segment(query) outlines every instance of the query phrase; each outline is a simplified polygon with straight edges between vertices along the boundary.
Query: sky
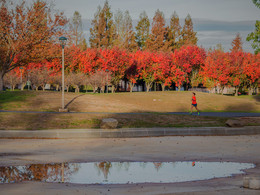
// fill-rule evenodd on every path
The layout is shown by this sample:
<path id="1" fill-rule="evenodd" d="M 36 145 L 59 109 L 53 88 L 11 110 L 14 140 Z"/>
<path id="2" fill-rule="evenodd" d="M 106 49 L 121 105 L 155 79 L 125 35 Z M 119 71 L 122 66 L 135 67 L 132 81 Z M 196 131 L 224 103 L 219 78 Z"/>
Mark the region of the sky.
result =
<path id="1" fill-rule="evenodd" d="M 138 20 L 140 13 L 145 11 L 150 19 L 152 19 L 157 9 L 163 12 L 166 19 L 171 17 L 174 11 L 176 11 L 180 19 L 184 19 L 189 13 L 194 22 L 194 28 L 197 32 L 198 41 L 198 45 L 207 48 L 216 46 L 216 44 L 221 43 L 227 52 L 231 47 L 231 43 L 237 33 L 240 33 L 243 43 L 244 50 L 248 52 L 253 52 L 250 43 L 246 41 L 247 35 L 254 30 L 254 24 L 256 20 L 260 20 L 260 10 L 252 2 L 252 0 L 108 0 L 108 1 L 114 14 L 118 9 L 124 11 L 128 10 L 133 20 Z M 82 15 L 82 19 L 92 20 L 99 4 L 102 8 L 104 4 L 105 0 L 48 0 L 54 2 L 56 9 L 63 11 L 68 18 L 72 17 L 74 12 L 77 11 Z M 86 37 L 89 37 L 89 25 L 85 24 L 85 29 Z"/>
<path id="2" fill-rule="evenodd" d="M 234 21 L 238 21 L 253 20 L 260 19 L 260 11 L 252 2 L 252 0 L 108 0 L 109 4 L 113 12 L 120 8 L 122 11 L 129 10 L 132 19 L 138 19 L 141 12 L 145 10 L 149 18 L 153 17 L 156 10 L 158 9 L 164 13 L 166 18 L 170 18 L 170 17 L 175 10 L 180 18 L 185 18 L 189 13 L 192 18 L 197 18 L 215 20 Z M 79 11 L 83 18 L 89 19 L 93 19 L 95 13 L 97 9 L 98 5 L 104 6 L 105 0 L 54 0 L 56 7 L 64 11 L 66 15 L 71 16 L 73 15 L 74 11 Z"/>

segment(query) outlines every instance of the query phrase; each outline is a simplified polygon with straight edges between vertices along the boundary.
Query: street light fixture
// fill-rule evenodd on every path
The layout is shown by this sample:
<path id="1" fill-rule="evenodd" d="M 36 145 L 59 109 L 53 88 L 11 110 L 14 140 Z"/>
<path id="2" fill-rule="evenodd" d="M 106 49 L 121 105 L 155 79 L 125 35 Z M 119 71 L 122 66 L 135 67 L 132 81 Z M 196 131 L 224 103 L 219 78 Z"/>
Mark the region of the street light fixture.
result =
<path id="1" fill-rule="evenodd" d="M 60 111 L 58 112 L 68 112 L 68 109 L 65 109 L 64 100 L 64 48 L 66 44 L 67 38 L 65 37 L 61 37 L 59 38 L 60 44 L 62 47 L 62 108 L 58 110 Z"/>

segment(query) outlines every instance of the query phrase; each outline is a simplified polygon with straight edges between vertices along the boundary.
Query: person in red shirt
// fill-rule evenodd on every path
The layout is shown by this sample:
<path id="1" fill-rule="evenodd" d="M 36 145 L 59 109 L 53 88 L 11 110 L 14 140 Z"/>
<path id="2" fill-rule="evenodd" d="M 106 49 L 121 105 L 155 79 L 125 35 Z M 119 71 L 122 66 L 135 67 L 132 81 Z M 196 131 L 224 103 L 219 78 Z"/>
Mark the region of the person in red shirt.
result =
<path id="1" fill-rule="evenodd" d="M 196 95 L 193 91 L 192 99 L 191 102 L 192 100 L 191 109 L 190 115 L 192 114 L 192 110 L 194 106 L 197 111 L 199 116 L 200 114 L 200 113 L 197 107 Z"/>

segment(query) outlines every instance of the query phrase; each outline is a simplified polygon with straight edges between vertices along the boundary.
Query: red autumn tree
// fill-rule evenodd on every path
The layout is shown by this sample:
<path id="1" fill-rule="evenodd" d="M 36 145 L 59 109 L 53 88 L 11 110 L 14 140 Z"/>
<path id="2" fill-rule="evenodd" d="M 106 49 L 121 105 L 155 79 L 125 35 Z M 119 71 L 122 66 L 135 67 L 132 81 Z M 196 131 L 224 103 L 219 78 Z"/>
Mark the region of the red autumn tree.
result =
<path id="1" fill-rule="evenodd" d="M 245 77 L 243 73 L 243 67 L 245 54 L 241 51 L 234 51 L 227 55 L 231 56 L 230 57 L 230 61 L 231 60 L 229 69 L 230 75 L 230 85 L 234 87 L 235 87 L 235 96 L 238 96 L 238 92 L 239 88 L 243 84 Z"/>
<path id="2" fill-rule="evenodd" d="M 138 65 L 138 71 L 140 75 L 140 78 L 144 80 L 146 85 L 146 90 L 148 93 L 150 89 L 152 85 L 152 84 L 155 80 L 155 75 L 156 67 L 158 64 L 153 61 L 153 56 L 154 54 L 150 52 L 146 51 L 140 52 L 142 51 L 137 51 L 136 56 L 137 61 Z"/>
<path id="3" fill-rule="evenodd" d="M 171 75 L 171 65 L 172 61 L 171 57 L 169 53 L 162 53 L 162 52 L 155 55 L 154 56 L 154 62 L 158 64 L 158 66 L 156 66 L 155 76 L 155 80 L 159 83 L 161 84 L 162 90 L 163 92 L 165 89 L 165 87 L 170 85 L 172 80 Z"/>
<path id="4" fill-rule="evenodd" d="M 214 51 L 208 53 L 208 55 L 205 61 L 205 63 L 202 67 L 203 82 L 204 84 L 208 82 L 208 80 L 211 80 L 214 84 L 215 88 L 218 84 L 221 88 L 222 95 L 223 93 L 224 87 L 228 85 L 230 80 L 230 63 L 231 61 L 230 56 L 222 51 L 218 50 L 214 50 Z"/>
<path id="5" fill-rule="evenodd" d="M 126 69 L 127 69 L 129 61 L 129 57 L 127 52 L 125 50 L 121 50 L 117 48 L 112 48 L 114 49 L 105 49 L 100 51 L 101 53 L 101 58 L 99 62 L 100 64 L 100 70 L 107 71 L 109 71 L 111 75 L 112 92 L 114 92 L 118 85 L 121 79 L 124 77 Z"/>
<path id="6" fill-rule="evenodd" d="M 129 61 L 128 66 L 125 73 L 125 77 L 128 79 L 130 88 L 130 92 L 134 91 L 133 90 L 134 85 L 136 84 L 139 77 L 138 66 L 138 65 L 135 55 L 138 53 L 130 53 L 129 56 Z"/>
<path id="7" fill-rule="evenodd" d="M 62 27 L 68 22 L 62 13 L 53 13 L 50 7 L 45 1 L 41 0 L 35 1 L 32 5 L 26 6 L 25 0 L 21 1 L 23 2 L 13 5 L 7 3 L 10 1 L 1 1 L 0 8 L 0 70 L 0 91 L 3 90 L 3 78 L 6 73 L 12 70 L 16 67 L 22 66 L 26 66 L 29 62 L 36 61 L 39 59 L 45 58 L 44 56 L 46 49 L 51 47 L 56 36 L 60 36 L 64 31 Z"/>
<path id="8" fill-rule="evenodd" d="M 246 53 L 245 55 L 245 59 L 243 63 L 243 74 L 244 74 L 246 78 L 245 81 L 245 85 L 247 86 L 249 91 L 249 95 L 252 95 L 253 91 L 253 89 L 258 87 L 259 80 L 260 76 L 260 54 L 256 54 L 254 55 L 250 53 Z"/>
<path id="9" fill-rule="evenodd" d="M 175 57 L 176 54 L 172 53 L 172 58 L 171 67 L 170 72 L 171 70 L 171 80 L 174 82 L 176 87 L 178 87 L 179 92 L 181 89 L 181 87 L 185 81 L 186 77 L 185 75 L 186 75 L 182 68 L 178 62 L 178 61 Z"/>
<path id="10" fill-rule="evenodd" d="M 184 74 L 185 80 L 182 82 L 190 83 L 192 78 L 193 74 L 197 74 L 200 69 L 200 68 L 204 63 L 206 57 L 206 53 L 204 49 L 194 45 L 195 46 L 184 46 L 179 49 L 180 50 L 175 50 L 174 55 L 174 63 Z"/>
<path id="11" fill-rule="evenodd" d="M 80 71 L 86 74 L 90 73 L 94 73 L 96 69 L 97 70 L 100 69 L 99 63 L 100 59 L 100 54 L 99 50 L 95 49 L 91 49 L 89 47 L 86 51 L 80 52 L 79 56 L 77 56 L 74 57 L 79 59 L 79 71 Z"/>

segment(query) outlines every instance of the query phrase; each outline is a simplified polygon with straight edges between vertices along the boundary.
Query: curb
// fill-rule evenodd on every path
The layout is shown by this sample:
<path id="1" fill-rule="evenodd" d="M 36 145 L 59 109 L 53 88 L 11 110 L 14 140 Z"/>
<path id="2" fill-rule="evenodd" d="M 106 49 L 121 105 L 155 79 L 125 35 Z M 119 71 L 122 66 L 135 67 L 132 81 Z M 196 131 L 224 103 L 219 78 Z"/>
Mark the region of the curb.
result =
<path id="1" fill-rule="evenodd" d="M 260 126 L 248 126 L 246 127 L 238 127 L 234 128 L 226 127 L 201 127 L 179 128 L 139 128 L 117 129 L 78 129 L 40 130 L 0 130 L 0 138 L 5 139 L 5 138 L 10 139 L 60 139 L 83 138 L 127 138 L 148 137 L 171 136 L 223 136 L 246 135 L 253 135 L 260 134 Z"/>

